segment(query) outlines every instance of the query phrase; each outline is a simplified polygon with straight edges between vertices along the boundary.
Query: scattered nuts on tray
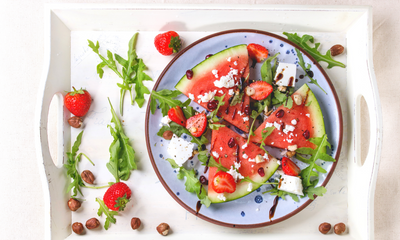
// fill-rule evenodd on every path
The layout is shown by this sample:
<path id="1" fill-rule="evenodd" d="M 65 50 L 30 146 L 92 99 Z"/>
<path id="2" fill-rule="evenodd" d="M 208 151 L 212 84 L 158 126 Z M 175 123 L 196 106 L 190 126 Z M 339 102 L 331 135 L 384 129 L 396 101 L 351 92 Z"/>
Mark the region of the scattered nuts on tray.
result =
<path id="1" fill-rule="evenodd" d="M 339 234 L 337 235 L 343 234 L 346 230 L 346 225 L 343 223 L 339 223 L 334 226 L 334 230 L 335 234 Z"/>
<path id="2" fill-rule="evenodd" d="M 84 230 L 84 228 L 82 224 L 83 223 L 77 222 L 76 222 L 72 224 L 72 229 L 75 233 L 80 235 L 83 234 Z"/>
<path id="3" fill-rule="evenodd" d="M 81 174 L 81 176 L 83 180 L 84 181 L 89 184 L 93 184 L 93 183 L 95 179 L 95 178 L 92 172 L 88 170 L 84 170 Z"/>
<path id="4" fill-rule="evenodd" d="M 158 225 L 156 229 L 157 229 L 158 233 L 159 233 L 164 236 L 168 235 L 170 227 L 169 225 L 165 223 L 160 223 L 162 224 Z"/>
<path id="5" fill-rule="evenodd" d="M 342 45 L 338 44 L 335 45 L 330 48 L 331 54 L 331 56 L 336 56 L 342 54 L 344 51 L 344 47 Z"/>
<path id="6" fill-rule="evenodd" d="M 80 128 L 82 125 L 83 119 L 80 117 L 74 116 L 68 119 L 68 121 L 69 125 L 75 128 Z"/>
<path id="7" fill-rule="evenodd" d="M 319 231 L 323 234 L 327 234 L 331 229 L 331 224 L 326 222 L 322 223 L 319 225 Z"/>
<path id="8" fill-rule="evenodd" d="M 133 230 L 138 230 L 136 229 L 140 228 L 141 224 L 141 220 L 139 218 L 133 217 L 131 220 L 131 226 Z"/>
<path id="9" fill-rule="evenodd" d="M 70 198 L 67 204 L 68 204 L 68 206 L 71 211 L 75 211 L 79 209 L 81 206 L 81 202 L 73 198 Z"/>
<path id="10" fill-rule="evenodd" d="M 92 218 L 88 220 L 87 220 L 85 225 L 87 229 L 94 229 L 100 226 L 100 223 L 98 219 L 96 218 Z"/>
<path id="11" fill-rule="evenodd" d="M 171 140 L 173 135 L 173 132 L 169 130 L 165 131 L 163 134 L 163 138 L 166 140 Z"/>

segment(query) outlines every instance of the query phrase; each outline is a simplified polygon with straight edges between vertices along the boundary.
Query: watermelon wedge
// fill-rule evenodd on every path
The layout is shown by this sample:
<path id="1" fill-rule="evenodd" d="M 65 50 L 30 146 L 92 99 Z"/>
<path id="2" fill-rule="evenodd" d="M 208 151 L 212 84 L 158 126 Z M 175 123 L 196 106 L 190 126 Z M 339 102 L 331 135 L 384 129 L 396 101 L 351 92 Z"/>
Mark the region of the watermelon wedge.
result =
<path id="1" fill-rule="evenodd" d="M 302 97 L 302 104 L 298 105 L 293 102 L 293 106 L 290 110 L 282 105 L 265 120 L 255 131 L 255 136 L 251 136 L 250 140 L 257 143 L 261 143 L 262 139 L 262 130 L 266 127 L 273 125 L 277 126 L 276 127 L 271 134 L 264 140 L 265 144 L 274 147 L 285 149 L 292 145 L 297 145 L 298 148 L 303 147 L 309 147 L 314 149 L 316 146 L 307 140 L 308 138 L 321 137 L 325 134 L 325 128 L 323 116 L 318 102 L 315 96 L 306 83 L 291 96 L 294 100 L 294 96 L 299 95 Z M 283 116 L 281 118 L 279 112 L 283 112 Z"/>
<path id="2" fill-rule="evenodd" d="M 206 109 L 207 109 L 207 104 L 211 99 L 208 95 L 215 96 L 221 96 L 225 94 L 224 100 L 225 105 L 221 106 L 217 115 L 224 118 L 225 120 L 246 132 L 249 132 L 249 117 L 244 114 L 244 109 L 250 102 L 249 97 L 245 94 L 242 102 L 233 106 L 230 106 L 229 101 L 240 83 L 247 80 L 249 75 L 249 70 L 247 46 L 243 44 L 226 49 L 211 56 L 192 68 L 193 74 L 192 78 L 189 80 L 186 76 L 183 76 L 175 87 L 185 95 Z"/>
<path id="3" fill-rule="evenodd" d="M 278 166 L 277 160 L 270 155 L 268 155 L 268 159 L 264 157 L 262 158 L 263 162 L 255 163 L 257 155 L 265 156 L 266 153 L 255 144 L 250 142 L 247 147 L 243 147 L 248 141 L 235 132 L 227 127 L 222 127 L 217 130 L 212 131 L 211 153 L 217 161 L 225 167 L 230 169 L 238 159 L 240 163 L 239 173 L 244 177 L 248 177 L 255 182 L 260 183 L 266 182 L 273 174 L 277 170 Z M 249 182 L 240 182 L 240 179 L 236 186 L 236 191 L 232 193 L 223 193 L 224 201 L 221 197 L 221 194 L 214 191 L 210 185 L 208 188 L 208 196 L 212 203 L 219 203 L 234 200 L 242 197 L 250 193 L 260 187 L 262 184 L 250 184 L 249 188 Z M 212 181 L 217 171 L 217 167 L 210 167 L 208 177 L 209 181 Z M 228 143 L 232 137 L 233 138 L 237 146 L 229 147 Z M 258 173 L 263 171 L 263 177 Z"/>

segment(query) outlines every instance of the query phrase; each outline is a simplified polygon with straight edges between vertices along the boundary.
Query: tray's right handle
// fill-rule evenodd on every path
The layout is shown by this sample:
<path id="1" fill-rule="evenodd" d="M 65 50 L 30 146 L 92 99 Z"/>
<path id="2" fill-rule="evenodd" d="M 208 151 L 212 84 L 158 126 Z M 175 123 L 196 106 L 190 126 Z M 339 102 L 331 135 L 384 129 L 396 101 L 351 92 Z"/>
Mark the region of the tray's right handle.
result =
<path id="1" fill-rule="evenodd" d="M 348 71 L 347 85 L 348 107 L 349 111 L 348 118 L 348 168 L 348 223 L 350 227 L 349 233 L 356 239 L 374 239 L 374 199 L 376 182 L 381 153 L 382 141 L 382 131 L 383 129 L 381 105 L 373 66 L 372 49 L 372 10 L 370 7 L 349 30 L 347 35 Z M 364 97 L 369 113 L 369 137 L 369 148 L 364 163 L 362 163 L 361 152 L 362 146 L 361 129 L 361 125 L 364 124 L 361 120 L 361 98 Z"/>

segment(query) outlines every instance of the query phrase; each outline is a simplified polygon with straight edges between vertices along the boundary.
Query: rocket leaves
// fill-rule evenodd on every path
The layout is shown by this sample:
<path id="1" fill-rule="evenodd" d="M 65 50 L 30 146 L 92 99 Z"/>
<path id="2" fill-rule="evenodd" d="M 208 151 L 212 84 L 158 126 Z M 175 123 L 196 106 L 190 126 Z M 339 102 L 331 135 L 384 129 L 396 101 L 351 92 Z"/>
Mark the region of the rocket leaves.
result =
<path id="1" fill-rule="evenodd" d="M 299 49 L 295 49 L 299 60 L 299 64 L 300 66 L 309 78 L 310 79 L 310 83 L 314 84 L 320 88 L 325 94 L 327 94 L 323 88 L 318 84 L 317 80 L 313 79 L 308 73 L 309 69 L 310 71 L 311 66 L 309 63 L 307 67 L 306 68 L 305 63 L 302 54 Z"/>
<path id="2" fill-rule="evenodd" d="M 159 92 L 153 90 L 151 94 L 150 109 L 152 114 L 154 114 L 157 108 L 157 99 L 159 103 L 159 108 L 160 108 L 163 116 L 167 116 L 169 109 L 173 107 L 180 106 L 186 118 L 190 118 L 191 116 L 195 115 L 196 111 L 190 106 L 189 105 L 191 101 L 190 99 L 182 103 L 180 100 L 176 99 L 175 98 L 182 94 L 179 90 L 172 90 L 165 89 L 158 91 Z"/>
<path id="3" fill-rule="evenodd" d="M 203 135 L 199 138 L 195 137 L 191 134 L 189 130 L 182 126 L 176 123 L 171 121 L 169 124 L 169 126 L 164 126 L 158 131 L 157 135 L 161 137 L 162 137 L 164 132 L 169 130 L 179 137 L 184 133 L 192 137 L 191 143 L 192 142 L 197 144 L 199 148 L 204 144 L 206 144 L 208 143 L 208 139 Z"/>
<path id="4" fill-rule="evenodd" d="M 102 200 L 98 198 L 96 198 L 96 200 L 99 204 L 100 205 L 97 213 L 99 217 L 100 216 L 104 213 L 106 216 L 106 221 L 104 225 L 104 227 L 107 231 L 108 230 L 110 223 L 116 223 L 115 215 L 118 215 L 118 212 L 116 211 L 109 210 L 108 208 Z"/>

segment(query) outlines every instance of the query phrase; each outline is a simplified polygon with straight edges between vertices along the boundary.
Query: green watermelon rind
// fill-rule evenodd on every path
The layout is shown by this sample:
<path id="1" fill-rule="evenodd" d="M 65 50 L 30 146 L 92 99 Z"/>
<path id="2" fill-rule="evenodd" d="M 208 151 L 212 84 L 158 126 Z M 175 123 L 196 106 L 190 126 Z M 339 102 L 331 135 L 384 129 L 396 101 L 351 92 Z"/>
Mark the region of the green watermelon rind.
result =
<path id="1" fill-rule="evenodd" d="M 194 84 L 197 80 L 196 75 L 202 76 L 203 75 L 199 74 L 196 73 L 210 72 L 214 69 L 216 64 L 214 63 L 218 63 L 222 61 L 226 61 L 227 58 L 231 56 L 239 55 L 248 55 L 247 49 L 247 45 L 246 44 L 242 44 L 240 45 L 234 46 L 227 49 L 221 51 L 215 54 L 204 60 L 191 69 L 193 71 L 193 75 L 192 79 L 189 80 L 185 74 L 176 85 L 175 88 L 180 91 L 187 96 L 190 93 L 185 90 L 189 84 Z"/>
<path id="2" fill-rule="evenodd" d="M 212 192 L 208 192 L 208 196 L 212 204 L 218 203 L 222 203 L 235 200 L 243 197 L 251 193 L 263 185 L 261 184 L 252 184 L 252 189 L 251 191 L 247 191 L 249 183 L 244 181 L 238 184 L 237 184 L 235 192 L 231 193 L 224 193 L 226 200 L 227 201 L 223 201 L 217 197 L 221 193 Z M 278 169 L 279 165 L 276 158 L 271 158 L 264 168 L 265 169 L 265 176 L 263 177 L 256 173 L 251 178 L 251 180 L 257 183 L 265 183 L 276 171 Z"/>

